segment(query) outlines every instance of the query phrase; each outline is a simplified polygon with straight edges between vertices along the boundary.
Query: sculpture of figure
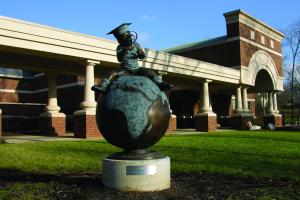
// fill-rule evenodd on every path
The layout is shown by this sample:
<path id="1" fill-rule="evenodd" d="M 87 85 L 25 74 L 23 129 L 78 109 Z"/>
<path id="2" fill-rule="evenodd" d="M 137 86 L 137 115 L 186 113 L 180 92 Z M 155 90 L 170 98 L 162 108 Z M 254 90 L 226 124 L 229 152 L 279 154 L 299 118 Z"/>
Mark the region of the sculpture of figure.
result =
<path id="1" fill-rule="evenodd" d="M 124 23 L 111 31 L 107 34 L 113 34 L 119 43 L 119 44 L 116 50 L 117 54 L 117 58 L 121 65 L 118 69 L 111 72 L 107 77 L 102 80 L 100 84 L 92 87 L 92 90 L 104 93 L 113 80 L 117 79 L 118 77 L 126 74 L 131 75 L 145 76 L 152 80 L 162 91 L 169 90 L 174 86 L 167 82 L 163 81 L 160 75 L 158 75 L 153 71 L 149 69 L 142 67 L 138 66 L 138 59 L 145 59 L 145 53 L 137 42 L 135 42 L 136 38 L 132 40 L 132 34 L 128 30 L 128 26 L 132 23 Z"/>

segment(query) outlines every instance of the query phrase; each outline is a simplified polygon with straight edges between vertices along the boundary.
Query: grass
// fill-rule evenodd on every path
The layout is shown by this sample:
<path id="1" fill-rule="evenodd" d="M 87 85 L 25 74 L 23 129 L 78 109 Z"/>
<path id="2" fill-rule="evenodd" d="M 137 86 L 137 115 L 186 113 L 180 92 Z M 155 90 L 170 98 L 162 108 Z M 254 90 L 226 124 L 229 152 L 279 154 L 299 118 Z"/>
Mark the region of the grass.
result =
<path id="1" fill-rule="evenodd" d="M 300 180 L 300 133 L 292 132 L 244 131 L 232 131 L 228 132 L 223 132 L 181 136 L 179 135 L 166 136 L 157 144 L 151 148 L 171 157 L 172 172 L 199 173 L 215 173 L 229 175 L 263 177 L 278 177 L 289 178 Z M 14 144 L 0 144 L 0 154 L 1 156 L 0 169 L 5 170 L 14 170 L 28 172 L 61 173 L 94 172 L 99 173 L 101 170 L 101 157 L 121 150 L 116 148 L 104 141 L 86 140 L 87 141 L 57 142 L 49 142 Z"/>
<path id="2" fill-rule="evenodd" d="M 184 179 L 173 177 L 172 181 L 176 182 L 169 191 L 155 194 L 168 199 L 182 199 L 187 194 L 203 194 L 205 198 L 212 195 L 216 195 L 216 191 L 228 199 L 300 199 L 300 132 L 258 131 L 229 131 L 213 133 L 197 134 L 185 132 L 184 135 L 176 135 L 166 136 L 151 148 L 171 157 L 171 169 L 173 175 L 188 177 L 185 183 L 179 181 Z M 123 194 L 108 190 L 99 184 L 101 180 L 101 157 L 121 150 L 102 140 L 86 140 L 84 141 L 72 141 L 44 142 L 13 144 L 0 144 L 0 199 L 83 199 L 96 198 L 101 199 L 105 198 L 120 199 L 148 199 L 141 194 Z M 93 176 L 77 176 L 77 174 L 89 174 Z M 158 198 L 154 195 L 153 199 Z"/>

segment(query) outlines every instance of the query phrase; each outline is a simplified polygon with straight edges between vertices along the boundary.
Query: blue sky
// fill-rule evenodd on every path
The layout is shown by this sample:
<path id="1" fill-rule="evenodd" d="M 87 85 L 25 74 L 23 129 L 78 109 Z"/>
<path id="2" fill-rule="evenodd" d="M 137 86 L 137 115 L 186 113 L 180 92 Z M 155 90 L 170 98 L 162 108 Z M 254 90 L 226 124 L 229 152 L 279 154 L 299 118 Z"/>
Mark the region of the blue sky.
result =
<path id="1" fill-rule="evenodd" d="M 222 13 L 237 9 L 241 9 L 261 20 L 273 27 L 279 29 L 283 29 L 292 22 L 300 19 L 300 0 L 212 0 L 208 1 L 192 0 L 129 0 L 125 1 L 117 0 L 112 1 L 90 0 L 20 0 L 1 0 L 0 15 L 29 21 L 73 31 L 110 39 L 114 39 L 113 36 L 107 36 L 106 33 L 123 22 L 132 22 L 131 29 L 139 32 L 139 42 L 145 47 L 155 49 L 163 49 L 201 40 L 221 36 L 226 34 L 225 21 Z"/>

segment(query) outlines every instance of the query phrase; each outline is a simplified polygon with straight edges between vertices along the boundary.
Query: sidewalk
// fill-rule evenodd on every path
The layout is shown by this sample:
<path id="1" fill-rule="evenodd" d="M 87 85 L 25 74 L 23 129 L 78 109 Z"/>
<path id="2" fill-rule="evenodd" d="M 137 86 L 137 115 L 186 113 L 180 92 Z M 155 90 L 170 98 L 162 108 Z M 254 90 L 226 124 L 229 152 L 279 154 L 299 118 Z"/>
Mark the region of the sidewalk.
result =
<path id="1" fill-rule="evenodd" d="M 78 138 L 74 138 L 73 135 L 75 134 L 69 133 L 65 135 L 67 136 L 61 137 L 44 136 L 38 135 L 33 135 L 17 133 L 4 133 L 4 136 L 2 136 L 2 140 L 4 140 L 4 143 L 17 143 L 34 142 L 38 142 L 57 141 L 78 141 L 83 140 L 85 139 Z"/>

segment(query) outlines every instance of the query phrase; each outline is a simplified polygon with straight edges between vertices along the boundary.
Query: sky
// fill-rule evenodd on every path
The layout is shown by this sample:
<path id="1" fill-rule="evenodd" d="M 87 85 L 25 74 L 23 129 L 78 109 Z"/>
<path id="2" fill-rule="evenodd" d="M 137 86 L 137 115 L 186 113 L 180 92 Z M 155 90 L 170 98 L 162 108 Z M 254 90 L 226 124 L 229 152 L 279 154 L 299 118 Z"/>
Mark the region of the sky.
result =
<path id="1" fill-rule="evenodd" d="M 0 9 L 0 15 L 37 23 L 54 27 L 82 33 L 108 39 L 114 40 L 113 35 L 106 35 L 110 30 L 125 22 L 131 22 L 130 30 L 136 31 L 139 35 L 138 42 L 144 47 L 159 50 L 206 39 L 222 36 L 226 34 L 226 25 L 223 13 L 238 9 L 242 10 L 266 23 L 272 27 L 277 29 L 282 30 L 291 23 L 300 19 L 300 0 L 212 0 L 208 1 L 194 0 L 118 0 L 111 1 L 107 0 L 10 0 L 1 0 Z"/>

